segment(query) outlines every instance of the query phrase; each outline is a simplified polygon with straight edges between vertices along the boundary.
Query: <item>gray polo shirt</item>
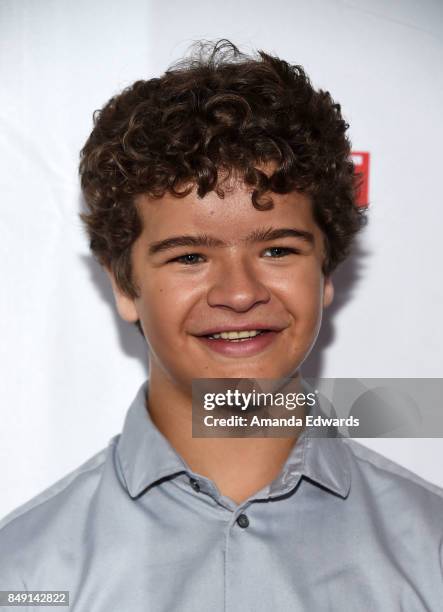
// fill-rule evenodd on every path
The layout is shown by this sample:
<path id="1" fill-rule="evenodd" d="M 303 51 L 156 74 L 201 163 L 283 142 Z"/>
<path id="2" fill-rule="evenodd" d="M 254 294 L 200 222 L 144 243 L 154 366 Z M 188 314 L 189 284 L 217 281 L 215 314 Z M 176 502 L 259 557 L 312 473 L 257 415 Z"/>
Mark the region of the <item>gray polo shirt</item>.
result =
<path id="1" fill-rule="evenodd" d="M 122 434 L 111 439 L 109 445 L 82 466 L 0 521 L 0 590 L 69 590 L 71 612 L 215 612 L 362 611 L 443 611 L 442 547 L 443 537 L 443 490 L 350 439 L 299 438 L 277 479 L 239 505 L 220 493 L 213 481 L 192 471 L 151 421 L 145 402 L 148 380 L 141 387 L 129 409 Z"/>

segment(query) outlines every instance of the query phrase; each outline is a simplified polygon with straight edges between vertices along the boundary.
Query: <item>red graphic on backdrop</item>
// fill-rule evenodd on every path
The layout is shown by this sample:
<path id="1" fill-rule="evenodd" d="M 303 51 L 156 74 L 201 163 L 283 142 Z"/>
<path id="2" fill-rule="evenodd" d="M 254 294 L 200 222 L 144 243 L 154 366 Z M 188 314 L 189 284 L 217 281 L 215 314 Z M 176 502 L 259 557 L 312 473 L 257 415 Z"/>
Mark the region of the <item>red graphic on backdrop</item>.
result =
<path id="1" fill-rule="evenodd" d="M 357 206 L 366 206 L 369 202 L 369 172 L 370 154 L 367 152 L 352 151 L 351 155 L 354 165 L 356 174 L 358 174 L 361 182 L 360 184 L 360 188 L 357 194 Z"/>

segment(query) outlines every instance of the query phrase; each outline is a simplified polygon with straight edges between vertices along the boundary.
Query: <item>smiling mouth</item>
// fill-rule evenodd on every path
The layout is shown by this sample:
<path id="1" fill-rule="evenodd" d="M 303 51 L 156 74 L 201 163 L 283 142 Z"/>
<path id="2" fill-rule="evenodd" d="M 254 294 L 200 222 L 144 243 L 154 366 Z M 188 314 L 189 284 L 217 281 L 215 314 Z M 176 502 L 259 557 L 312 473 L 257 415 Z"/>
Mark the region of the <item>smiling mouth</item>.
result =
<path id="1" fill-rule="evenodd" d="M 218 339 L 226 340 L 230 342 L 246 342 L 251 339 L 269 332 L 271 330 L 250 330 L 252 331 L 230 332 L 223 332 L 205 336 L 209 339 L 214 340 L 220 340 Z"/>
<path id="2" fill-rule="evenodd" d="M 263 329 L 257 330 L 237 331 L 221 332 L 197 336 L 198 340 L 204 344 L 210 351 L 227 357 L 240 358 L 252 357 L 271 347 L 279 336 L 282 330 Z"/>

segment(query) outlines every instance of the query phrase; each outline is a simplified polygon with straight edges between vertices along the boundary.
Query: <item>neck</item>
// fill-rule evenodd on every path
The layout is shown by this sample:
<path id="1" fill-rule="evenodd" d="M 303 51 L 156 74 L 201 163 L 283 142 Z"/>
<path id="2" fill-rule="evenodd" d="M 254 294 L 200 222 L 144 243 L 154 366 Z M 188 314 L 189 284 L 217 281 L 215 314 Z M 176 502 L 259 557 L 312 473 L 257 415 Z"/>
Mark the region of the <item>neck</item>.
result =
<path id="1" fill-rule="evenodd" d="M 160 371 L 153 367 L 150 374 L 148 408 L 152 421 L 194 472 L 211 479 L 215 483 L 221 494 L 232 499 L 235 503 L 239 504 L 271 482 L 278 476 L 298 437 L 284 438 L 271 437 L 263 438 L 192 438 L 192 395 L 190 390 L 185 390 L 175 385 Z"/>

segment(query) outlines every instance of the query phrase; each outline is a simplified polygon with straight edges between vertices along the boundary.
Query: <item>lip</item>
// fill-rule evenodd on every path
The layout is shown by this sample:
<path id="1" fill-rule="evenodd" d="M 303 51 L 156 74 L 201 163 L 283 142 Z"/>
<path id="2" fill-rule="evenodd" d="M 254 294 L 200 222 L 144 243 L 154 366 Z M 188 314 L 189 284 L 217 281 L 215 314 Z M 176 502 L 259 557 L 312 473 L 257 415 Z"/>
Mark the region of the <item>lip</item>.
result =
<path id="1" fill-rule="evenodd" d="M 253 322 L 251 323 L 238 324 L 215 326 L 207 329 L 197 334 L 194 334 L 198 337 L 201 337 L 211 335 L 218 333 L 234 331 L 246 331 L 259 330 L 272 331 L 277 332 L 282 331 L 283 327 L 279 325 L 273 325 L 262 323 Z"/>
<path id="2" fill-rule="evenodd" d="M 196 336 L 198 340 L 204 344 L 208 348 L 216 353 L 230 357 L 246 357 L 255 355 L 263 351 L 275 342 L 282 330 L 271 330 L 257 336 L 237 342 L 234 342 L 220 338 L 221 339 L 211 339 L 205 336 Z M 247 329 L 260 329 L 257 327 L 248 327 Z M 232 327 L 230 330 L 223 331 L 233 331 Z M 269 328 L 260 328 L 264 330 Z M 240 328 L 234 328 L 239 330 Z"/>

